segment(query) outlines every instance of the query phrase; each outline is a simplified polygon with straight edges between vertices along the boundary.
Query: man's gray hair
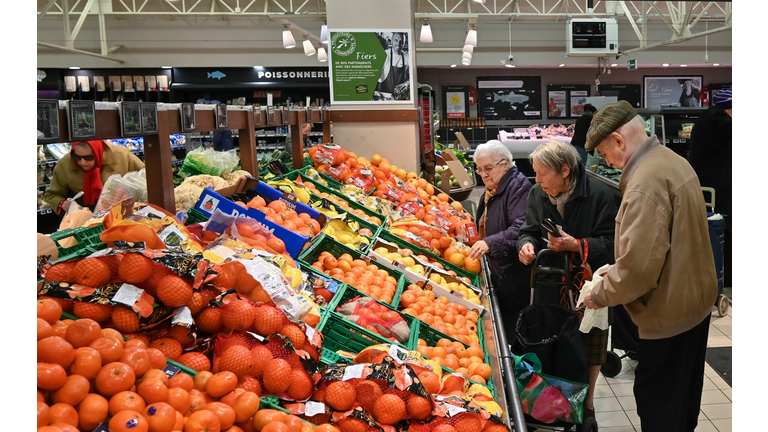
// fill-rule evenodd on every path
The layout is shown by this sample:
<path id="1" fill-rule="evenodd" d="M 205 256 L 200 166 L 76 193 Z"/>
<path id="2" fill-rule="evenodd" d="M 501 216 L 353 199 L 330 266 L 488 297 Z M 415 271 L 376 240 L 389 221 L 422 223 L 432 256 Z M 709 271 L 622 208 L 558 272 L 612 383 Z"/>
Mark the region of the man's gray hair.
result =
<path id="1" fill-rule="evenodd" d="M 557 140 L 551 140 L 537 147 L 529 156 L 531 163 L 535 162 L 555 170 L 556 173 L 561 173 L 563 165 L 568 166 L 570 171 L 568 178 L 572 182 L 577 180 L 577 176 L 581 174 L 581 158 L 578 152 L 572 144 Z"/>
<path id="2" fill-rule="evenodd" d="M 479 157 L 486 156 L 497 162 L 503 160 L 507 160 L 507 167 L 513 167 L 514 163 L 512 155 L 508 148 L 504 144 L 497 140 L 491 140 L 486 143 L 478 145 L 474 154 L 474 159 L 476 162 Z"/>

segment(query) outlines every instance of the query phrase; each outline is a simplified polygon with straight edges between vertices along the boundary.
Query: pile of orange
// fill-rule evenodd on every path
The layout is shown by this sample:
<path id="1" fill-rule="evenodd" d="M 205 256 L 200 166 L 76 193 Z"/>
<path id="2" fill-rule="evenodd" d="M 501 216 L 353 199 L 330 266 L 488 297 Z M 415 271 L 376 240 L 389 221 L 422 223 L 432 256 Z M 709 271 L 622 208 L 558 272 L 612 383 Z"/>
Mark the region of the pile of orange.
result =
<path id="1" fill-rule="evenodd" d="M 322 251 L 312 267 L 342 282 L 349 284 L 361 292 L 385 303 L 391 303 L 397 288 L 397 280 L 386 271 L 374 264 L 359 259 L 355 259 L 350 255 L 345 253 L 337 258 L 328 251 Z"/>
<path id="2" fill-rule="evenodd" d="M 403 308 L 402 313 L 411 315 L 428 324 L 433 328 L 466 344 L 479 343 L 477 328 L 479 317 L 476 311 L 468 311 L 466 307 L 460 304 L 450 303 L 448 297 L 438 297 L 430 290 L 421 288 L 412 283 L 402 294 L 400 302 Z"/>
<path id="3" fill-rule="evenodd" d="M 291 231 L 310 238 L 319 233 L 322 228 L 317 220 L 313 219 L 309 214 L 297 212 L 288 208 L 284 202 L 279 200 L 271 201 L 268 205 L 262 197 L 256 195 L 247 205 L 241 202 L 237 202 L 244 207 L 256 209 L 266 214 L 266 219 Z"/>
<path id="4" fill-rule="evenodd" d="M 106 421 L 111 432 L 186 431 L 245 431 L 252 430 L 268 432 L 340 432 L 337 428 L 327 424 L 316 427 L 295 416 L 272 410 L 260 410 L 259 392 L 245 390 L 251 386 L 230 370 L 217 373 L 202 370 L 193 377 L 182 372 L 169 378 L 163 370 L 168 361 L 160 350 L 148 347 L 142 337 L 126 340 L 120 332 L 102 327 L 92 319 L 60 320 L 62 309 L 53 299 L 39 299 L 37 316 L 37 431 L 42 432 L 91 431 Z M 281 376 L 280 371 L 268 369 L 272 366 L 268 361 L 263 369 L 275 377 Z M 289 377 L 289 391 L 296 381 Z M 305 388 L 302 396 L 310 396 Z M 308 380 L 310 391 L 313 384 Z"/>
<path id="5" fill-rule="evenodd" d="M 434 346 L 430 346 L 422 339 L 418 339 L 417 351 L 421 353 L 426 357 L 437 362 L 443 366 L 456 372 L 476 382 L 485 384 L 491 377 L 491 369 L 489 364 L 485 363 L 485 354 L 478 342 L 472 342 L 468 347 L 462 343 L 441 337 Z"/>

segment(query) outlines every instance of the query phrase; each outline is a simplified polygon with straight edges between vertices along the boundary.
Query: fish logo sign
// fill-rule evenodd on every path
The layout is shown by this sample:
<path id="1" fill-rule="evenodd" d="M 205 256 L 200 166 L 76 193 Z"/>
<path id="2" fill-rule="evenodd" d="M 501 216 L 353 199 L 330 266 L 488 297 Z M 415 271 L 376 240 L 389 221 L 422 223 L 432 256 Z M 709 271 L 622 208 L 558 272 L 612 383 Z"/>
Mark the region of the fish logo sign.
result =
<path id="1" fill-rule="evenodd" d="M 222 78 L 226 77 L 227 76 L 223 73 L 217 70 L 216 71 L 207 73 L 207 78 L 215 78 L 219 80 Z"/>
<path id="2" fill-rule="evenodd" d="M 506 102 L 511 105 L 516 104 L 523 103 L 529 100 L 529 97 L 524 95 L 518 95 L 513 92 L 508 93 L 510 94 L 503 94 L 501 95 L 497 94 L 493 94 L 494 97 L 493 100 L 494 103 L 498 101 Z"/>

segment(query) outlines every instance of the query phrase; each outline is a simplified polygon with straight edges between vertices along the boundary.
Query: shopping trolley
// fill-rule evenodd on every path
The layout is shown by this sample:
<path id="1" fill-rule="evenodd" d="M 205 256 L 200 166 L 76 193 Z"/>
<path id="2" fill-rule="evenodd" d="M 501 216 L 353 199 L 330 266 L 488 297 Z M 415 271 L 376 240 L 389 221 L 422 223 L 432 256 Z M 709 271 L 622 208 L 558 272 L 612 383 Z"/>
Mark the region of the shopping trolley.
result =
<path id="1" fill-rule="evenodd" d="M 577 383 L 588 383 L 588 365 L 583 346 L 582 335 L 579 329 L 580 322 L 575 309 L 576 297 L 580 286 L 574 285 L 574 275 L 571 269 L 570 254 L 544 249 L 538 253 L 533 266 L 531 277 L 531 304 L 522 311 L 518 317 L 516 325 L 516 336 L 512 346 L 512 351 L 516 356 L 534 352 L 541 362 L 541 373 Z M 556 430 L 586 432 L 597 432 L 597 423 L 593 417 L 584 417 L 581 424 L 544 424 L 529 416 L 525 422 L 535 430 Z"/>
<path id="2" fill-rule="evenodd" d="M 718 296 L 715 303 L 719 316 L 725 316 L 731 304 L 731 299 L 724 295 L 724 251 L 725 219 L 729 216 L 720 214 L 714 212 L 715 204 L 715 189 L 708 187 L 700 187 L 705 194 L 710 193 L 711 201 L 705 201 L 705 205 L 712 210 L 707 212 L 709 235 L 714 257 L 718 282 Z"/>

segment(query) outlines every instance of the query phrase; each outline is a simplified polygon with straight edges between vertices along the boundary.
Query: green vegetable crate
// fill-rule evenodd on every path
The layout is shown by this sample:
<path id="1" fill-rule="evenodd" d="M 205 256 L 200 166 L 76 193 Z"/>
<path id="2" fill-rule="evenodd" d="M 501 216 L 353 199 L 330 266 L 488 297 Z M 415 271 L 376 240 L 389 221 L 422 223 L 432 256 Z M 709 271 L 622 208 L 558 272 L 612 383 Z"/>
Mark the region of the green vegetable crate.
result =
<path id="1" fill-rule="evenodd" d="M 365 255 L 342 244 L 336 241 L 331 237 L 321 233 L 312 242 L 298 257 L 298 261 L 310 267 L 315 263 L 323 251 L 327 251 L 337 259 L 342 255 L 346 253 L 350 255 L 354 260 L 363 259 Z M 376 266 L 384 270 L 397 281 L 395 290 L 395 294 L 390 305 L 392 308 L 397 309 L 399 305 L 401 296 L 405 286 L 405 277 L 401 272 L 382 266 Z"/>
<path id="2" fill-rule="evenodd" d="M 363 350 L 368 347 L 380 344 L 394 344 L 403 348 L 408 349 L 406 346 L 391 341 L 378 334 L 364 328 L 346 319 L 340 314 L 327 309 L 317 328 L 324 336 L 324 350 L 328 350 L 335 353 L 339 351 L 343 351 L 358 354 Z"/>
<path id="3" fill-rule="evenodd" d="M 102 223 L 91 227 L 83 227 L 67 229 L 52 233 L 50 237 L 55 243 L 58 249 L 59 257 L 56 263 L 65 261 L 80 257 L 85 257 L 108 246 L 100 239 L 100 235 L 104 230 Z M 66 248 L 61 246 L 60 241 L 74 236 L 77 244 Z"/>
<path id="4" fill-rule="evenodd" d="M 377 238 L 381 239 L 388 242 L 396 244 L 400 249 L 410 249 L 416 254 L 423 254 L 435 260 L 443 266 L 445 270 L 451 270 L 461 277 L 467 277 L 472 285 L 476 287 L 480 287 L 480 275 L 470 272 L 451 263 L 445 260 L 433 253 L 417 246 L 391 233 L 387 230 L 381 230 Z"/>
<path id="5" fill-rule="evenodd" d="M 435 347 L 440 339 L 446 338 L 452 342 L 459 342 L 467 348 L 470 346 L 462 342 L 433 328 L 423 321 L 416 319 L 416 331 L 417 341 L 420 339 L 424 340 L 428 346 Z M 492 395 L 494 394 L 494 389 L 492 383 L 489 382 L 484 384 L 468 379 L 471 383 L 483 385 L 489 389 Z M 456 373 L 455 371 L 442 365 L 443 373 Z M 484 361 L 488 362 L 488 353 L 483 348 L 484 357 Z"/>

